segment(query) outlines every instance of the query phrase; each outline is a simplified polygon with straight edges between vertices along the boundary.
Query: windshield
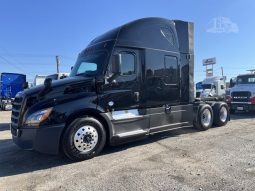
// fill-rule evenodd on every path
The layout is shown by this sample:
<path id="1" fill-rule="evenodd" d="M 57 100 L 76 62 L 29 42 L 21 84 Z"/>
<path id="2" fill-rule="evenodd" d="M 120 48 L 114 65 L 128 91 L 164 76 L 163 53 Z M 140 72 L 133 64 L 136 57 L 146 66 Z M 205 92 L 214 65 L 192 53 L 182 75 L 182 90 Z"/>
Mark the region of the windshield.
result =
<path id="1" fill-rule="evenodd" d="M 210 84 L 202 84 L 202 88 L 205 89 L 211 89 L 212 87 L 212 85 Z"/>
<path id="2" fill-rule="evenodd" d="M 238 76 L 237 79 L 237 84 L 255 84 L 255 75 L 248 75 L 244 76 Z"/>
<path id="3" fill-rule="evenodd" d="M 196 89 L 198 90 L 203 89 L 202 84 L 202 82 L 198 82 L 196 85 Z"/>
<path id="4" fill-rule="evenodd" d="M 89 77 L 97 76 L 101 74 L 106 58 L 107 55 L 106 52 L 95 52 L 97 53 L 83 55 L 78 57 L 78 59 L 74 67 L 71 72 L 70 76 L 75 76 L 80 75 L 84 76 Z"/>

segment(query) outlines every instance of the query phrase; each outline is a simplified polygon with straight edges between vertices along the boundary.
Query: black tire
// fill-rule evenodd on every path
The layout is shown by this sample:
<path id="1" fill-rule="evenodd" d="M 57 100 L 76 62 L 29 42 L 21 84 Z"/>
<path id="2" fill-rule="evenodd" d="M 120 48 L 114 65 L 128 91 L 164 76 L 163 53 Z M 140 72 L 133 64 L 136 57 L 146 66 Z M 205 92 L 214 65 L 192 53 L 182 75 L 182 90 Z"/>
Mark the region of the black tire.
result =
<path id="1" fill-rule="evenodd" d="M 101 152 L 105 145 L 106 141 L 106 132 L 101 122 L 95 118 L 93 117 L 86 116 L 86 117 L 76 119 L 69 125 L 64 133 L 62 141 L 62 149 L 65 155 L 69 158 L 74 161 L 80 161 L 90 159 L 96 156 Z M 75 142 L 75 136 L 78 130 L 85 126 L 92 126 L 97 132 L 98 136 L 98 140 L 96 144 L 92 149 L 92 150 L 84 152 L 79 150 L 78 149 L 75 145 L 74 140 Z M 91 144 L 89 143 L 84 143 L 84 145 L 87 144 Z"/>
<path id="2" fill-rule="evenodd" d="M 228 104 L 222 103 L 217 103 L 213 106 L 214 118 L 214 122 L 213 124 L 218 127 L 224 126 L 228 123 L 229 119 L 229 115 L 230 115 L 228 106 L 226 105 Z M 222 110 L 225 109 L 226 115 L 225 117 L 224 115 L 224 120 L 222 114 L 223 116 Z"/>
<path id="3" fill-rule="evenodd" d="M 198 130 L 202 130 L 203 131 L 207 130 L 212 127 L 213 121 L 213 111 L 211 106 L 207 104 L 204 104 L 203 106 L 202 104 L 198 110 L 197 117 L 196 116 L 196 121 L 194 121 L 194 125 Z M 208 119 L 208 122 L 210 123 L 207 124 L 203 122 L 203 119 L 205 115 L 204 116 L 204 112 L 208 112 L 206 111 L 210 112 L 207 114 L 211 116 L 211 117 L 212 118 Z"/>

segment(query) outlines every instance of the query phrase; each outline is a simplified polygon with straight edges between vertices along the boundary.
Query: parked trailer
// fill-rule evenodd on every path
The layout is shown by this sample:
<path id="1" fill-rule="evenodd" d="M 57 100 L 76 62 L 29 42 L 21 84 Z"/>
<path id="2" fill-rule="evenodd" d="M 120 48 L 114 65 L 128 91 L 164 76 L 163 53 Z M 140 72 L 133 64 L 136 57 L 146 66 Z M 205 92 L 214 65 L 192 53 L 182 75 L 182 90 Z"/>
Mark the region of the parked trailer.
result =
<path id="1" fill-rule="evenodd" d="M 150 135 L 176 128 L 196 126 L 199 130 L 208 130 L 212 125 L 223 126 L 228 122 L 229 118 L 228 106 L 223 102 L 211 101 L 194 101 L 194 68 L 193 23 L 175 20 L 170 20 L 159 18 L 146 18 L 131 22 L 110 31 L 94 39 L 79 55 L 76 63 L 72 70 L 69 78 L 55 81 L 45 80 L 44 86 L 38 86 L 25 91 L 17 95 L 12 114 L 11 130 L 14 142 L 21 147 L 25 149 L 35 150 L 46 153 L 57 154 L 61 150 L 71 159 L 77 161 L 91 158 L 99 154 L 107 142 L 111 145 L 115 145 L 144 138 Z"/>
<path id="2" fill-rule="evenodd" d="M 2 110 L 10 110 L 12 106 L 12 101 L 15 97 L 17 93 L 24 90 L 24 86 L 26 82 L 26 75 L 22 74 L 12 73 L 1 73 L 0 82 L 1 83 L 0 88 L 0 105 Z"/>

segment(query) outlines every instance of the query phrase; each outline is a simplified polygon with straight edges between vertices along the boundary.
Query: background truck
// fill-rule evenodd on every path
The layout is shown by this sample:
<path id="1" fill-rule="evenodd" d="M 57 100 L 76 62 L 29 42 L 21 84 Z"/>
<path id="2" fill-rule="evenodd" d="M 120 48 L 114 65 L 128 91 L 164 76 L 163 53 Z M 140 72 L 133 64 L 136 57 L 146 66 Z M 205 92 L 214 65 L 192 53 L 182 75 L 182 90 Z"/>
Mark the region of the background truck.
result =
<path id="1" fill-rule="evenodd" d="M 54 74 L 53 74 L 46 76 L 46 79 L 50 78 L 50 79 L 54 80 L 58 80 L 63 79 L 69 76 L 70 73 L 56 73 Z"/>
<path id="2" fill-rule="evenodd" d="M 235 111 L 255 111 L 255 73 L 250 73 L 252 74 L 246 74 L 237 76 L 235 86 L 230 89 L 230 94 L 231 95 L 227 96 L 227 101 L 229 104 L 231 113 L 235 113 Z"/>
<path id="3" fill-rule="evenodd" d="M 205 98 L 210 97 L 221 98 L 223 100 L 226 94 L 226 77 L 222 76 L 212 76 L 214 77 L 209 77 L 203 80 L 202 83 L 202 87 L 203 89 L 201 93 L 200 98 Z"/>
<path id="4" fill-rule="evenodd" d="M 195 98 L 196 96 L 196 98 L 200 98 L 201 94 L 202 90 L 203 92 L 202 82 L 198 82 L 197 84 L 196 82 L 196 90 L 195 88 L 196 92 Z"/>
<path id="5" fill-rule="evenodd" d="M 43 84 L 47 76 L 45 75 L 36 75 L 34 79 L 33 86 L 37 86 Z"/>
<path id="6" fill-rule="evenodd" d="M 16 96 L 12 111 L 11 130 L 13 137 L 13 141 L 23 149 L 35 150 L 46 153 L 56 154 L 63 151 L 66 156 L 75 161 L 89 159 L 99 154 L 106 144 L 115 145 L 148 137 L 149 135 L 178 128 L 194 126 L 201 130 L 207 130 L 213 126 L 224 126 L 230 120 L 227 103 L 212 101 L 194 101 L 194 56 L 193 23 L 176 20 L 171 20 L 159 18 L 147 18 L 137 20 L 116 28 L 94 39 L 79 55 L 76 63 L 71 72 L 70 77 L 60 80 L 45 79 L 44 86 L 37 86 L 21 93 Z"/>
<path id="7" fill-rule="evenodd" d="M 12 101 L 17 93 L 24 90 L 24 88 L 26 81 L 26 75 L 22 74 L 12 73 L 1 73 L 0 76 L 0 105 L 2 110 L 10 110 L 12 106 Z"/>

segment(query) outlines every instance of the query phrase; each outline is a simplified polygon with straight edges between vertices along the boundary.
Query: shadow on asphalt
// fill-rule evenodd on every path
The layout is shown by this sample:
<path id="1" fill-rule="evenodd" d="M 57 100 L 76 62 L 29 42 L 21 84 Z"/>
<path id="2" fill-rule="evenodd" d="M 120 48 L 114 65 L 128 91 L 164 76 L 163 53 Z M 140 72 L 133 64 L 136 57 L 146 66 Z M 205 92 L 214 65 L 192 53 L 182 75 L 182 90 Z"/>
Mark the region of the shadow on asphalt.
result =
<path id="1" fill-rule="evenodd" d="M 234 114 L 231 114 L 231 120 L 235 120 L 246 119 L 255 119 L 255 112 L 238 112 Z"/>
<path id="2" fill-rule="evenodd" d="M 10 129 L 9 124 L 10 123 L 0 123 L 0 131 L 5 131 Z"/>
<path id="3" fill-rule="evenodd" d="M 16 175 L 40 170 L 47 169 L 58 166 L 67 165 L 73 162 L 66 158 L 63 154 L 55 156 L 43 154 L 31 151 L 25 151 L 17 147 L 12 141 L 13 140 L 7 139 L 9 140 L 0 140 L 0 177 L 3 177 Z M 127 143 L 123 145 L 113 147 L 107 146 L 100 155 L 107 155 L 115 152 L 119 152 L 125 150 L 129 148 L 143 145 L 158 141 L 166 138 L 173 137 L 185 134 L 199 132 L 195 129 L 191 128 L 181 128 L 183 129 L 178 129 L 166 132 L 153 135 L 146 139 L 130 143 Z"/>

